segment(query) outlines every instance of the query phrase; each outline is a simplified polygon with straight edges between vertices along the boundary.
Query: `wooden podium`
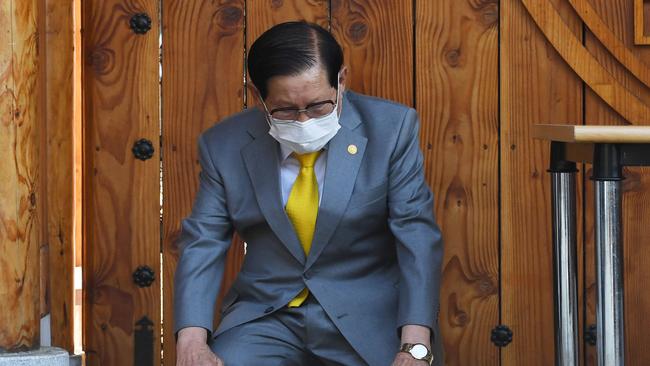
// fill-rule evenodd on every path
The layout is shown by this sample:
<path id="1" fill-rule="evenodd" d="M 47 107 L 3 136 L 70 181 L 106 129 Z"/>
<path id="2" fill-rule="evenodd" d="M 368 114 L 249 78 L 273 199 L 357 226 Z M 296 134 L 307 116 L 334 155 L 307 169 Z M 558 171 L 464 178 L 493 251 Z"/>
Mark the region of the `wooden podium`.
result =
<path id="1" fill-rule="evenodd" d="M 533 130 L 533 137 L 551 141 L 551 155 L 549 171 L 551 175 L 552 189 L 555 298 L 556 365 L 579 365 L 578 354 L 578 325 L 576 253 L 576 193 L 575 183 L 576 163 L 593 164 L 593 172 L 595 208 L 595 229 L 597 292 L 597 349 L 599 365 L 624 366 L 624 315 L 623 298 L 621 214 L 623 166 L 650 166 L 650 126 L 628 126 L 536 125 Z"/>

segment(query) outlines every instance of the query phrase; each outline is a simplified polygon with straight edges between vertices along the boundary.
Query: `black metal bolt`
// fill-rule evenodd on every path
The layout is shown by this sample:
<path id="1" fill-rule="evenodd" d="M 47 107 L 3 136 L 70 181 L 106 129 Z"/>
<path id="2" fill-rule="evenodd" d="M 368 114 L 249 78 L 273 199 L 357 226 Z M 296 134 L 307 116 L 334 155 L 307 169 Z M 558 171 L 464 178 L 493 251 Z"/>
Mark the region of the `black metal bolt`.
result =
<path id="1" fill-rule="evenodd" d="M 133 274 L 133 279 L 136 284 L 140 287 L 148 287 L 154 282 L 155 278 L 155 274 L 153 270 L 149 267 L 145 265 L 146 266 L 139 266 Z"/>
<path id="2" fill-rule="evenodd" d="M 504 347 L 511 343 L 513 337 L 513 333 L 507 326 L 503 325 L 499 325 L 493 329 L 491 333 L 491 341 L 498 347 Z"/>
<path id="3" fill-rule="evenodd" d="M 591 324 L 585 331 L 585 342 L 591 346 L 595 346 L 597 341 L 597 328 L 596 324 Z"/>
<path id="4" fill-rule="evenodd" d="M 149 159 L 153 156 L 154 152 L 154 148 L 152 142 L 146 139 L 141 139 L 136 141 L 132 149 L 132 151 L 135 157 L 143 161 Z"/>
<path id="5" fill-rule="evenodd" d="M 138 13 L 133 15 L 129 22 L 130 27 L 134 33 L 139 34 L 144 34 L 148 32 L 151 28 L 152 22 L 151 18 L 145 13 Z"/>

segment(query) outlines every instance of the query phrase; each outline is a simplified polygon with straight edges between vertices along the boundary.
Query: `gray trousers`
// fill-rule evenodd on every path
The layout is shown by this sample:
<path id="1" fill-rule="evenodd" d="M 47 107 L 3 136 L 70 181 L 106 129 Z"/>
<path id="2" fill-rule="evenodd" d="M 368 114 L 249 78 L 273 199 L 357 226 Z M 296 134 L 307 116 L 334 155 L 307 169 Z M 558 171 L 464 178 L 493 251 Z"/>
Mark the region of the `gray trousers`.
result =
<path id="1" fill-rule="evenodd" d="M 300 307 L 294 308 L 285 307 L 273 313 L 261 318 L 230 329 L 211 340 L 210 347 L 224 362 L 226 366 L 353 366 L 367 365 L 342 335 L 314 297 L 309 295 L 307 299 Z"/>

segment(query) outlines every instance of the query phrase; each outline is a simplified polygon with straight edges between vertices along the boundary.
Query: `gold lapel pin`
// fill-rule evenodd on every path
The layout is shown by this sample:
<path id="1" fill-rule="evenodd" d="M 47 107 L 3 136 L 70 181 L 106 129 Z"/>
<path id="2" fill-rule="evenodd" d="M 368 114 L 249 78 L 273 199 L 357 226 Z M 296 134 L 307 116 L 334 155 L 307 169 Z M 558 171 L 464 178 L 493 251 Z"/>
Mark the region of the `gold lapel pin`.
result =
<path id="1" fill-rule="evenodd" d="M 358 150 L 356 145 L 351 144 L 351 145 L 348 146 L 347 150 L 349 154 L 354 155 L 356 154 Z"/>

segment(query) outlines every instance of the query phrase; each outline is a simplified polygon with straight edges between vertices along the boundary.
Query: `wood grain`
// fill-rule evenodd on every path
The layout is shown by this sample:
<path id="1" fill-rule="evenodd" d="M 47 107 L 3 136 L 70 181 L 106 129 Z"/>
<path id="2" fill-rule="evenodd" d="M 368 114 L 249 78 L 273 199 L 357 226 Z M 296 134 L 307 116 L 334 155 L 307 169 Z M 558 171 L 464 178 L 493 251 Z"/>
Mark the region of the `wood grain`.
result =
<path id="1" fill-rule="evenodd" d="M 645 5 L 646 1 L 644 0 L 634 0 L 634 37 L 636 45 L 650 45 L 650 36 L 646 36 L 646 30 L 647 28 L 646 23 L 647 21 L 645 13 L 646 13 Z"/>
<path id="2" fill-rule="evenodd" d="M 292 21 L 306 21 L 318 24 L 328 30 L 330 26 L 329 13 L 329 0 L 246 0 L 246 12 L 247 16 L 246 25 L 246 47 L 248 50 L 255 40 L 265 31 L 274 25 L 285 22 Z M 258 99 L 251 90 L 247 88 L 246 106 L 250 107 L 259 105 Z M 250 79 L 246 81 L 250 84 Z"/>
<path id="3" fill-rule="evenodd" d="M 48 207 L 47 203 L 48 199 L 47 184 L 47 158 L 39 156 L 39 169 L 38 174 L 39 180 L 37 184 L 39 188 L 37 194 L 44 204 L 38 205 L 39 229 L 38 227 L 39 236 L 38 240 L 40 256 L 39 265 L 39 299 L 40 317 L 43 317 L 50 313 L 49 294 L 50 290 L 49 285 L 49 256 L 50 256 L 48 239 Z M 38 58 L 37 70 L 38 104 L 37 108 L 38 112 L 39 124 L 41 131 L 39 135 L 38 149 L 39 153 L 47 151 L 47 122 L 46 109 L 47 111 L 46 73 L 47 65 L 46 52 L 41 52 Z M 46 5 L 44 1 L 38 1 L 36 11 L 37 33 L 40 34 L 46 29 L 46 17 L 41 15 L 46 14 Z M 37 37 L 37 50 L 42 50 L 46 48 L 46 37 Z"/>
<path id="4" fill-rule="evenodd" d="M 74 184 L 73 135 L 73 67 L 74 61 L 72 0 L 46 0 L 43 14 L 45 29 L 43 61 L 45 81 L 43 80 L 45 105 L 44 116 L 47 126 L 46 154 L 41 159 L 47 161 L 47 241 L 49 256 L 49 296 L 52 345 L 66 349 L 70 352 L 74 352 L 73 335 L 74 324 L 73 273 L 74 246 L 73 241 L 74 222 L 73 207 L 74 202 L 73 193 Z"/>
<path id="5" fill-rule="evenodd" d="M 296 21 L 303 20 L 321 25 L 327 29 L 329 28 L 329 0 L 246 0 L 247 17 L 246 30 L 246 43 L 248 47 L 265 31 L 274 25 L 289 21 Z"/>
<path id="6" fill-rule="evenodd" d="M 580 42 L 579 38 L 572 34 L 570 30 L 554 7 L 552 3 L 543 1 L 522 0 L 522 2 L 548 40 L 571 67 L 599 97 L 631 123 L 640 124 L 650 119 L 650 107 L 637 98 L 621 85 L 619 81 L 611 76 Z"/>
<path id="7" fill-rule="evenodd" d="M 643 82 L 646 86 L 650 86 L 650 67 L 646 64 L 636 57 L 632 49 L 628 48 L 619 37 L 618 38 L 592 6 L 589 0 L 568 0 L 588 28 L 618 61 L 622 63 L 634 76 Z M 636 9 L 635 11 L 635 19 L 636 17 Z M 605 16 L 612 16 L 608 14 Z"/>
<path id="8" fill-rule="evenodd" d="M 414 16 L 413 11 L 413 4 L 411 0 L 382 1 L 362 0 L 331 0 L 331 24 L 332 32 L 344 50 L 344 63 L 349 66 L 349 87 L 358 92 L 389 99 L 412 106 L 414 101 L 413 89 L 414 77 L 413 52 L 414 48 L 413 29 Z"/>
<path id="9" fill-rule="evenodd" d="M 73 41 L 74 45 L 73 80 L 74 87 L 73 92 L 73 156 L 75 169 L 73 181 L 74 211 L 73 237 L 74 247 L 74 273 L 78 275 L 73 274 L 74 282 L 74 307 L 73 314 L 74 354 L 83 353 L 83 330 L 85 325 L 83 319 L 83 279 L 76 276 L 83 277 L 83 264 L 84 218 L 83 179 L 84 160 L 83 115 L 82 111 L 83 105 L 82 97 L 83 93 L 82 73 L 83 65 L 82 59 L 83 49 L 81 37 L 82 15 L 82 2 L 73 0 L 73 22 L 74 26 Z"/>
<path id="10" fill-rule="evenodd" d="M 426 163 L 425 168 L 427 178 L 436 198 L 436 215 L 444 235 L 445 249 L 441 295 L 441 311 L 439 320 L 445 348 L 446 365 L 499 365 L 499 351 L 490 341 L 489 335 L 492 328 L 499 323 L 499 218 L 498 69 L 498 1 L 437 1 L 419 0 L 416 9 L 416 104 L 422 120 L 421 141 Z"/>
<path id="11" fill-rule="evenodd" d="M 530 132 L 532 125 L 542 123 L 563 123 L 582 124 L 582 87 L 581 82 L 545 38 L 527 13 L 521 1 L 507 0 L 501 2 L 501 150 L 501 245 L 502 323 L 510 327 L 514 334 L 513 342 L 501 351 L 502 365 L 554 365 L 553 288 L 550 194 L 549 177 L 544 173 L 548 167 L 548 143 L 531 139 Z M 582 31 L 581 24 L 566 1 L 555 0 L 549 2 L 556 6 L 574 37 Z"/>
<path id="12" fill-rule="evenodd" d="M 163 112 L 163 221 L 163 261 L 164 269 L 163 288 L 164 322 L 163 357 L 164 365 L 176 365 L 175 343 L 173 329 L 173 279 L 179 253 L 176 240 L 180 232 L 180 221 L 190 213 L 198 185 L 199 166 L 198 161 L 197 137 L 201 132 L 228 115 L 240 111 L 244 106 L 244 0 L 201 1 L 167 0 L 163 3 L 163 80 L 162 84 Z M 234 239 L 228 255 L 227 264 L 219 298 L 223 296 L 238 272 L 243 258 L 243 246 L 240 240 Z"/>
<path id="13" fill-rule="evenodd" d="M 585 46 L 588 51 L 606 71 L 614 79 L 625 89 L 637 99 L 646 106 L 650 106 L 650 87 L 635 75 L 635 70 L 628 65 L 619 61 L 603 39 L 601 35 L 588 30 L 585 39 Z M 629 20 L 632 16 L 632 4 L 628 2 L 622 7 L 605 7 L 599 2 L 591 2 L 591 7 L 597 17 L 601 18 L 604 24 L 612 33 L 614 38 L 620 41 L 620 47 L 632 50 L 632 57 L 637 60 L 639 64 L 647 68 L 648 65 L 641 56 L 648 51 L 646 47 L 635 47 L 631 30 L 625 29 L 629 27 Z M 628 124 L 633 122 L 626 120 L 624 116 L 619 114 L 621 124 Z M 592 94 L 591 89 L 586 92 Z M 645 124 L 642 120 L 639 124 Z"/>
<path id="14" fill-rule="evenodd" d="M 10 1 L 0 3 L 0 92 L 0 152 L 3 157 L 0 163 L 0 251 L 0 336 L 0 350 L 13 351 L 39 347 L 39 246 L 41 238 L 41 226 L 40 207 L 44 203 L 41 198 L 39 149 L 41 126 L 37 108 L 39 100 L 38 79 L 38 46 L 37 1 Z"/>
<path id="15" fill-rule="evenodd" d="M 647 290 L 647 285 L 650 281 L 650 273 L 644 269 L 650 265 L 650 256 L 645 247 L 650 231 L 647 225 L 641 224 L 648 221 L 648 208 L 650 204 L 650 168 L 630 168 L 625 170 L 623 205 L 624 275 L 626 358 L 626 365 L 650 365 L 650 354 L 646 351 L 645 339 L 650 320 L 639 314 L 644 314 L 650 305 L 650 295 Z M 630 21 L 634 16 L 633 3 L 623 0 L 591 0 L 592 6 L 603 19 L 607 26 L 634 54 L 643 63 L 650 64 L 650 50 L 646 47 L 634 47 L 634 31 L 629 27 Z M 596 289 L 595 282 L 594 235 L 593 183 L 586 184 L 587 192 L 585 226 L 586 233 L 585 254 L 587 267 L 585 285 L 587 289 L 586 306 L 587 325 L 595 323 Z M 604 49 L 594 33 L 587 32 L 585 36 L 585 45 L 606 68 L 608 72 L 627 88 L 633 91 L 648 103 L 648 88 L 630 76 L 630 72 L 614 61 L 612 55 Z M 588 90 L 585 96 L 585 120 L 590 124 L 607 126 L 627 124 L 625 120 Z M 595 347 L 589 346 L 586 349 L 586 365 L 597 365 L 597 360 Z M 650 125 L 650 121 L 643 121 L 642 125 Z"/>
<path id="16" fill-rule="evenodd" d="M 83 262 L 82 250 L 83 236 L 83 194 L 82 190 L 83 182 L 83 133 L 82 112 L 83 106 L 82 97 L 83 93 L 82 80 L 82 70 L 83 66 L 82 57 L 83 50 L 81 37 L 82 9 L 81 2 L 73 1 L 74 7 L 73 11 L 74 21 L 74 53 L 73 82 L 75 86 L 73 93 L 74 123 L 73 127 L 74 143 L 74 152 L 75 166 L 74 177 L 75 203 L 74 210 L 75 214 L 74 233 L 74 263 L 75 267 L 81 267 Z"/>
<path id="17" fill-rule="evenodd" d="M 153 324 L 151 329 L 154 341 L 160 337 L 160 208 L 159 73 L 158 2 L 154 0 L 136 0 L 126 1 L 111 0 L 83 3 L 84 50 L 85 173 L 84 182 L 85 217 L 84 276 L 85 283 L 84 316 L 84 348 L 88 365 L 133 365 L 136 322 L 146 316 Z M 145 161 L 137 160 L 131 150 L 135 142 L 142 138 L 150 139 L 155 150 L 151 159 Z M 136 13 L 147 13 L 152 20 L 151 30 L 145 34 L 136 34 L 129 28 L 129 21 Z M 155 281 L 148 287 L 139 287 L 134 283 L 132 275 L 137 267 L 146 265 L 155 272 Z M 160 342 L 153 342 L 152 363 L 160 363 Z"/>

